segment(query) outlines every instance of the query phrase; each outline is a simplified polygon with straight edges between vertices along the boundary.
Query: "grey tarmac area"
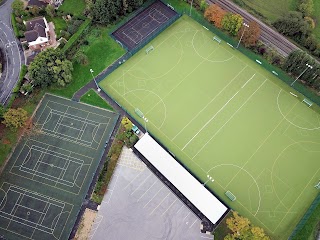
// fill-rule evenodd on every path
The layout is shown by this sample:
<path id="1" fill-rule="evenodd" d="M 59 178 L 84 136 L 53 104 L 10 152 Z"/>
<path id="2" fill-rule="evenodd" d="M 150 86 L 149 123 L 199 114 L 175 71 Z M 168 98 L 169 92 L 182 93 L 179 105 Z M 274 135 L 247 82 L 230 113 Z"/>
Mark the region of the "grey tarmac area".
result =
<path id="1" fill-rule="evenodd" d="M 90 234 L 89 239 L 96 240 L 181 240 L 202 240 L 213 239 L 213 236 L 207 235 L 200 232 L 200 221 L 195 214 L 184 205 L 145 165 L 141 160 L 137 158 L 131 150 L 124 148 L 114 173 L 107 192 L 102 203 Z"/>

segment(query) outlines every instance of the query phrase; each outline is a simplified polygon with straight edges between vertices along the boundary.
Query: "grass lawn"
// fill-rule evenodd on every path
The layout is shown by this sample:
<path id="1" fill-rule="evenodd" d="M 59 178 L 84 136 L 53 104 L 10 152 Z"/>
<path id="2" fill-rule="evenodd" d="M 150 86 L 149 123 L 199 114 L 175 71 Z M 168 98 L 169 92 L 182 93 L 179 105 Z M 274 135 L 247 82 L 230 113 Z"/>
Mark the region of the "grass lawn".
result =
<path id="1" fill-rule="evenodd" d="M 314 5 L 314 11 L 313 15 L 315 16 L 316 22 L 316 26 L 314 30 L 314 32 L 318 40 L 320 41 L 320 2 L 319 0 L 315 0 L 313 1 Z"/>
<path id="2" fill-rule="evenodd" d="M 60 35 L 61 30 L 66 30 L 67 28 L 67 24 L 65 20 L 61 17 L 56 17 L 52 19 L 53 22 L 55 26 L 55 33 L 57 34 L 57 38 L 60 38 L 61 34 Z"/>
<path id="3" fill-rule="evenodd" d="M 142 49 L 99 84 L 109 94 L 143 125 L 143 120 L 135 114 L 135 108 L 139 108 L 148 120 L 148 131 L 160 141 L 194 174 L 202 181 L 206 181 L 208 174 L 216 180 L 206 185 L 233 209 L 251 220 L 253 224 L 262 227 L 276 240 L 286 239 L 318 193 L 314 186 L 318 179 L 320 151 L 320 116 L 315 110 L 319 110 L 317 106 L 310 108 L 301 102 L 303 97 L 262 67 L 239 52 L 232 49 L 224 42 L 220 44 L 212 40 L 214 34 L 204 29 L 201 25 L 184 15 L 150 43 L 155 48 L 149 55 L 144 54 L 146 47 Z M 229 190 L 238 198 L 232 203 L 224 194 Z M 290 91 L 298 94 L 298 98 L 291 96 Z"/>
<path id="4" fill-rule="evenodd" d="M 92 89 L 90 89 L 86 94 L 81 97 L 80 101 L 91 105 L 107 109 L 113 111 L 115 110 L 103 99 Z"/>
<path id="5" fill-rule="evenodd" d="M 59 7 L 59 10 L 61 10 L 65 12 L 66 13 L 70 13 L 74 15 L 82 15 L 85 8 L 86 7 L 85 0 L 64 0 L 63 4 Z"/>
<path id="6" fill-rule="evenodd" d="M 89 64 L 84 66 L 74 62 L 73 81 L 66 87 L 62 89 L 57 89 L 51 88 L 50 91 L 51 93 L 63 96 L 68 98 L 72 97 L 74 93 L 91 80 L 92 78 L 90 71 L 91 67 L 94 71 L 94 75 L 97 75 L 108 66 L 125 53 L 125 50 L 120 47 L 109 35 L 109 28 L 103 27 L 93 27 L 90 32 L 86 37 L 90 45 L 82 46 L 82 48 L 89 60 Z"/>
<path id="7" fill-rule="evenodd" d="M 273 22 L 287 12 L 295 9 L 295 5 L 297 0 L 280 0 L 282 1 L 276 0 L 271 0 L 267 1 L 263 0 L 242 0 L 246 5 L 253 9 L 257 12 L 261 14 L 272 22 Z"/>

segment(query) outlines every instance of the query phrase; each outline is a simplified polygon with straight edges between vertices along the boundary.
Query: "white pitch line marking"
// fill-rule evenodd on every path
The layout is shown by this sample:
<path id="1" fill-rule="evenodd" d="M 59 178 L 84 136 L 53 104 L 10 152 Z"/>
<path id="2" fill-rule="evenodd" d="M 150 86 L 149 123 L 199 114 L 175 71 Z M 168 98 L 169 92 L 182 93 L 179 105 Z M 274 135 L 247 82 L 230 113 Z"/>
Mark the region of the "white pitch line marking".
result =
<path id="1" fill-rule="evenodd" d="M 246 84 L 245 82 L 241 88 L 244 88 L 247 84 L 249 82 L 253 79 L 256 74 L 254 74 L 251 78 L 246 81 Z"/>
<path id="2" fill-rule="evenodd" d="M 203 126 L 187 143 L 182 149 L 182 152 L 191 142 L 205 127 L 220 113 L 227 105 L 240 91 L 241 90 L 238 90 L 222 107 L 218 110 L 208 122 L 204 125 Z"/>

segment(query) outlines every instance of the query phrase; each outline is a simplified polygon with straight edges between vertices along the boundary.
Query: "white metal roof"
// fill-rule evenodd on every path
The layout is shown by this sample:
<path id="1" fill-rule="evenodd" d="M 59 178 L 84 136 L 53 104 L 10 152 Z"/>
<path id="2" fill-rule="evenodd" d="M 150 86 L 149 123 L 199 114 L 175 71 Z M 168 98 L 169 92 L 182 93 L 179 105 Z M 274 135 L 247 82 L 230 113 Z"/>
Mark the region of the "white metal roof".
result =
<path id="1" fill-rule="evenodd" d="M 221 202 L 209 191 L 182 166 L 147 133 L 135 144 L 135 147 L 152 165 L 174 185 L 195 207 L 199 210 L 215 225 L 227 210 L 228 210 L 226 206 Z"/>

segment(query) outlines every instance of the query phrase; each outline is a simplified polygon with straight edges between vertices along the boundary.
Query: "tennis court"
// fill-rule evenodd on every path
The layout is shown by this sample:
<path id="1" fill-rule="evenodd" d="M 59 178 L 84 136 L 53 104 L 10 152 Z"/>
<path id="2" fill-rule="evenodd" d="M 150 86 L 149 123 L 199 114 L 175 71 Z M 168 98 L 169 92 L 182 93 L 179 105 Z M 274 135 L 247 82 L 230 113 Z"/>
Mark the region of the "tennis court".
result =
<path id="1" fill-rule="evenodd" d="M 187 16 L 183 16 L 166 30 L 106 78 L 98 84 L 155 136 L 194 174 L 230 206 L 249 218 L 254 223 L 264 228 L 276 239 L 286 239 L 318 193 L 314 186 L 320 181 L 320 117 L 316 106 L 309 107 L 303 100 L 304 98 L 257 64 L 223 42 L 219 43 L 213 40 L 214 34 L 207 30 Z M 225 194 L 228 190 L 237 198 L 232 202 Z M 155 49 L 147 54 L 145 50 L 152 45 Z M 147 121 L 137 115 L 139 111 Z"/>
<path id="2" fill-rule="evenodd" d="M 51 95 L 46 95 L 42 101 L 34 117 L 32 130 L 23 137 L 9 161 L 0 179 L 0 234 L 7 239 L 68 239 L 89 186 L 96 171 L 106 144 L 108 142 L 119 115 L 112 112 Z"/>
<path id="3" fill-rule="evenodd" d="M 146 8 L 140 13 L 125 24 L 112 33 L 112 34 L 120 43 L 125 45 L 130 51 L 137 46 L 146 39 L 162 25 L 164 24 L 172 18 L 173 18 L 178 14 L 174 10 L 170 8 L 160 1 L 156 1 Z"/>

